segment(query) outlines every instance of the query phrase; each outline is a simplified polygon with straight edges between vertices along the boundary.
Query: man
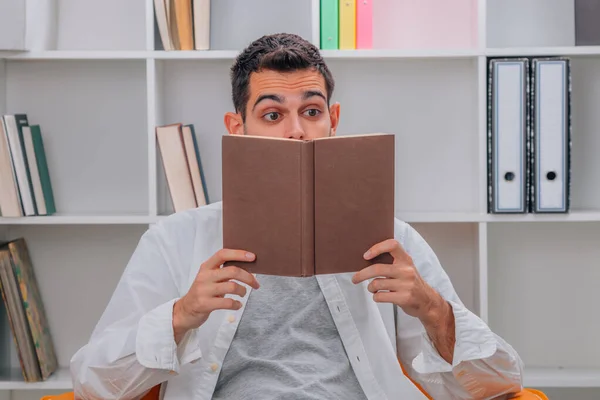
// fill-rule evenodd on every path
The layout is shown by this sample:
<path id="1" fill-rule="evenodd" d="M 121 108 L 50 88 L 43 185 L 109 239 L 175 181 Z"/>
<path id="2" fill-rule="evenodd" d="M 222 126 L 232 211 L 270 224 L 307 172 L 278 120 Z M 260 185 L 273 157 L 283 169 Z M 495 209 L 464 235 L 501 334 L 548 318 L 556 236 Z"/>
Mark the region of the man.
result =
<path id="1" fill-rule="evenodd" d="M 107 308 L 87 344 L 74 355 L 71 367 L 76 395 L 81 398 L 138 398 L 154 386 L 162 383 L 164 399 L 424 399 L 415 382 L 435 399 L 491 399 L 521 390 L 522 366 L 519 355 L 462 304 L 431 248 L 412 227 L 396 219 L 394 236 L 365 250 L 366 260 L 387 251 L 395 258 L 392 265 L 375 264 L 356 273 L 300 278 L 252 275 L 237 266 L 221 267 L 228 259 L 242 263 L 255 257 L 248 249 L 222 249 L 221 203 L 174 214 L 151 227 L 142 237 Z M 317 48 L 296 35 L 278 34 L 259 38 L 240 54 L 231 70 L 232 94 L 235 111 L 226 113 L 224 122 L 229 134 L 249 134 L 305 140 L 335 134 L 340 116 L 340 104 L 329 104 L 335 83 Z M 414 383 L 404 376 L 403 367 Z"/>

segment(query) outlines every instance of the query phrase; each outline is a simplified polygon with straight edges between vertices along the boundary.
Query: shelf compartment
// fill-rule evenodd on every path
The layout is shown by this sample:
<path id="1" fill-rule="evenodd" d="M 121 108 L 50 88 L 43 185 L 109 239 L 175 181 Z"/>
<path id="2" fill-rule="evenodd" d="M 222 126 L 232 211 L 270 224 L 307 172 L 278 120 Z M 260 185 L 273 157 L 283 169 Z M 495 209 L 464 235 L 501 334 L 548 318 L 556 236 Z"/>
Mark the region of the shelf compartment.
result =
<path id="1" fill-rule="evenodd" d="M 595 306 L 600 300 L 596 283 L 600 278 L 600 252 L 598 245 L 600 238 L 600 222 L 550 223 L 543 224 L 533 223 L 510 224 L 498 223 L 488 225 L 489 322 L 492 329 L 510 343 L 520 354 L 527 368 L 542 368 L 546 371 L 600 369 L 600 348 L 596 345 L 600 330 L 600 322 L 591 316 L 596 314 Z M 572 329 L 583 325 L 586 329 Z"/>
<path id="2" fill-rule="evenodd" d="M 144 61 L 104 61 L 40 61 L 35 63 L 22 61 L 7 61 L 7 113 L 27 113 L 30 124 L 40 124 L 57 211 L 61 215 L 134 214 L 148 214 L 148 141 L 146 127 L 146 67 Z"/>

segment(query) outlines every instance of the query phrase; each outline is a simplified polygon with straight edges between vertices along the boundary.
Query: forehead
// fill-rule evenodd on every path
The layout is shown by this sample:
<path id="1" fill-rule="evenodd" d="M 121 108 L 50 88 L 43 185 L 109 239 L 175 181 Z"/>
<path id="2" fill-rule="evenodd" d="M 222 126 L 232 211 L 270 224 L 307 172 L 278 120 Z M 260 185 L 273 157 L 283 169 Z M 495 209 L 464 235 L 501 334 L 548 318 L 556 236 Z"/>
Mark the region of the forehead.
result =
<path id="1" fill-rule="evenodd" d="M 281 72 L 270 70 L 265 70 L 258 72 L 252 73 L 250 77 L 249 86 L 250 101 L 261 95 L 268 93 L 285 93 L 292 94 L 296 93 L 300 94 L 307 90 L 320 90 L 326 96 L 326 87 L 324 78 L 318 71 L 310 69 L 311 70 L 301 70 L 289 72 Z"/>

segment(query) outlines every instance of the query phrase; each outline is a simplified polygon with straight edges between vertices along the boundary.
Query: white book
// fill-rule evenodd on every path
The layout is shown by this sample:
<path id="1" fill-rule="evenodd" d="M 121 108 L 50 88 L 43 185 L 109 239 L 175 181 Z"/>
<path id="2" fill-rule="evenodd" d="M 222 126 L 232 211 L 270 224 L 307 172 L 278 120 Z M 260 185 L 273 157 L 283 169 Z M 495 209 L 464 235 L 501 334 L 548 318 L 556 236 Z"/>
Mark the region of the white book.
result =
<path id="1" fill-rule="evenodd" d="M 182 135 L 181 124 L 172 124 L 165 126 L 160 126 L 156 127 L 156 136 L 168 186 L 175 212 L 196 208 L 197 206 L 186 153 Z"/>
<path id="2" fill-rule="evenodd" d="M 11 154 L 19 188 L 19 192 L 22 202 L 23 209 L 26 216 L 35 215 L 35 209 L 34 205 L 33 194 L 30 189 L 29 180 L 27 175 L 27 171 L 24 154 L 24 149 L 22 148 L 17 125 L 16 120 L 14 115 L 4 115 L 4 122 L 8 139 L 9 147 Z"/>
<path id="3" fill-rule="evenodd" d="M 169 51 L 173 50 L 173 46 L 169 28 L 169 15 L 167 7 L 168 0 L 154 0 L 154 8 L 156 20 L 161 40 L 164 50 Z"/>
<path id="4" fill-rule="evenodd" d="M 43 190 L 37 164 L 37 161 L 30 127 L 25 125 L 22 129 L 23 139 L 25 147 L 25 151 L 29 168 L 31 180 L 33 188 L 36 206 L 37 206 L 37 215 L 47 215 Z"/>
<path id="5" fill-rule="evenodd" d="M 0 117 L 0 210 L 3 217 L 19 217 L 23 216 L 21 201 L 18 190 L 17 179 L 9 148 L 8 135 L 4 124 L 4 120 Z"/>
<path id="6" fill-rule="evenodd" d="M 193 20 L 195 47 L 196 50 L 208 50 L 210 47 L 210 0 L 193 0 Z"/>

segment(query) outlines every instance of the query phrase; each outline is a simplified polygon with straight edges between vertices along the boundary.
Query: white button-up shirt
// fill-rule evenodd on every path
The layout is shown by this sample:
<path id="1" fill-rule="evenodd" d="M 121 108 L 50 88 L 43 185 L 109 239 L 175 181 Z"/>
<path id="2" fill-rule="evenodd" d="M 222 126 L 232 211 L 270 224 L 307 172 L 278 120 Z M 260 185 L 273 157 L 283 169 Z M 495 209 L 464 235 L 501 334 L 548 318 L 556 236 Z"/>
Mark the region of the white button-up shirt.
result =
<path id="1" fill-rule="evenodd" d="M 127 399 L 138 398 L 155 385 L 163 383 L 163 399 L 211 399 L 222 365 L 252 289 L 246 285 L 247 293 L 241 300 L 242 308 L 236 311 L 215 310 L 203 325 L 187 334 L 179 345 L 175 344 L 172 323 L 173 303 L 188 291 L 202 263 L 222 247 L 222 203 L 218 202 L 203 207 L 174 214 L 151 226 L 141 238 L 105 311 L 87 343 L 71 359 L 71 370 L 76 398 Z M 353 273 L 316 276 L 360 386 L 369 400 L 399 399 L 406 400 L 426 399 L 424 395 L 404 374 L 401 367 L 435 399 L 490 399 L 522 389 L 522 362 L 513 348 L 491 331 L 485 323 L 463 305 L 434 253 L 422 237 L 408 224 L 395 219 L 395 237 L 410 255 L 422 277 L 450 303 L 454 313 L 456 339 L 452 364 L 447 363 L 438 353 L 427 335 L 421 322 L 390 303 L 376 303 L 367 289 L 368 281 L 355 285 L 351 280 Z"/>

